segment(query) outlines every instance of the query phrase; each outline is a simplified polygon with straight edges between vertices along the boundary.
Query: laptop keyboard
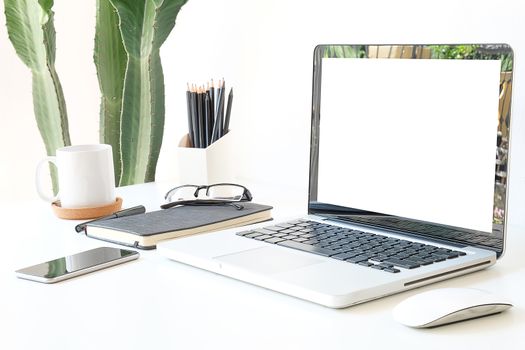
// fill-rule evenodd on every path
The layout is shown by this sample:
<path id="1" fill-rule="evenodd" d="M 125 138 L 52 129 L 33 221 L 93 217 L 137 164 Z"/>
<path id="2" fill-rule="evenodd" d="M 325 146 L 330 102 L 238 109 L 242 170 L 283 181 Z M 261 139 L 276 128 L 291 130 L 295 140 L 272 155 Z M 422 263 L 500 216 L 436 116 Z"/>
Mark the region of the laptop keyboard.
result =
<path id="1" fill-rule="evenodd" d="M 279 245 L 372 268 L 392 273 L 400 272 L 399 268 L 412 269 L 465 255 L 466 253 L 439 247 L 376 234 L 307 220 L 297 220 L 237 233 L 240 236 Z"/>

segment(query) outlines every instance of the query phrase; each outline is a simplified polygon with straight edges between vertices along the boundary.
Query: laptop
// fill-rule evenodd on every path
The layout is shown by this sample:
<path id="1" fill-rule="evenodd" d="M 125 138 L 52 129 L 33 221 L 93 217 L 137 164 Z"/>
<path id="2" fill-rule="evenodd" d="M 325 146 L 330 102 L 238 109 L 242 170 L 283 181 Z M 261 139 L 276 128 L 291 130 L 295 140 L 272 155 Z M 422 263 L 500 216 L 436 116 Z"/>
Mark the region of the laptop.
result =
<path id="1" fill-rule="evenodd" d="M 170 259 L 332 308 L 342 308 L 490 267 L 505 251 L 513 53 L 507 44 L 469 44 L 465 45 L 319 45 L 314 49 L 308 213 L 299 218 L 161 242 L 158 246 L 159 253 Z"/>

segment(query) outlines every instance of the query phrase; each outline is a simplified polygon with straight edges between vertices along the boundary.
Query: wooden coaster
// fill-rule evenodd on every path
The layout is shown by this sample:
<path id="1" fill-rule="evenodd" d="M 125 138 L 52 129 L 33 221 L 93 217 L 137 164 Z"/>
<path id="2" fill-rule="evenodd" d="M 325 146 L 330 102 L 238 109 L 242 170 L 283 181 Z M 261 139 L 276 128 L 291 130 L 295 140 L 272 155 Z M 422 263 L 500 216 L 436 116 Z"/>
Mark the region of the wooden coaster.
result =
<path id="1" fill-rule="evenodd" d="M 53 211 L 56 216 L 62 219 L 75 220 L 93 219 L 96 218 L 109 215 L 121 209 L 123 200 L 119 197 L 117 197 L 114 203 L 98 207 L 72 208 L 62 208 L 60 205 L 60 201 L 53 202 L 51 206 Z"/>

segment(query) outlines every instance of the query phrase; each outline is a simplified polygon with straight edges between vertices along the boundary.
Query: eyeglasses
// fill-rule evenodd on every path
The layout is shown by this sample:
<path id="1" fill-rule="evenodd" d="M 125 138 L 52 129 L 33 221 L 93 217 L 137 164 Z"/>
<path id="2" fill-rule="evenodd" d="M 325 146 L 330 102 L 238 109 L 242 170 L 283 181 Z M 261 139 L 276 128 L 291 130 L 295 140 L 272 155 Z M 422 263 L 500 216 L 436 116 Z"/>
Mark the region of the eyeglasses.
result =
<path id="1" fill-rule="evenodd" d="M 173 188 L 166 193 L 165 198 L 168 203 L 161 205 L 161 208 L 165 209 L 181 205 L 232 205 L 238 209 L 242 209 L 242 205 L 234 204 L 237 202 L 251 201 L 253 197 L 248 189 L 241 185 L 229 183 L 217 183 L 219 184 L 205 185 L 184 185 Z"/>

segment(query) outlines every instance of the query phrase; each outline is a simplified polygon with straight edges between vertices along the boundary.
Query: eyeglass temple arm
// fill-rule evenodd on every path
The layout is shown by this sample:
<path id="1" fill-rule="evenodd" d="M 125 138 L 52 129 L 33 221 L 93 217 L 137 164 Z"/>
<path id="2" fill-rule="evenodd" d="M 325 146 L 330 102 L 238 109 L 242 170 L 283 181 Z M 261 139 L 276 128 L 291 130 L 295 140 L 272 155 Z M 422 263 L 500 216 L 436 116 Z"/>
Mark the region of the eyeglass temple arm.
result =
<path id="1" fill-rule="evenodd" d="M 244 192 L 243 196 L 247 201 L 251 201 L 253 198 L 253 197 L 251 193 L 248 189 L 244 187 Z"/>

